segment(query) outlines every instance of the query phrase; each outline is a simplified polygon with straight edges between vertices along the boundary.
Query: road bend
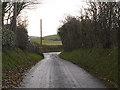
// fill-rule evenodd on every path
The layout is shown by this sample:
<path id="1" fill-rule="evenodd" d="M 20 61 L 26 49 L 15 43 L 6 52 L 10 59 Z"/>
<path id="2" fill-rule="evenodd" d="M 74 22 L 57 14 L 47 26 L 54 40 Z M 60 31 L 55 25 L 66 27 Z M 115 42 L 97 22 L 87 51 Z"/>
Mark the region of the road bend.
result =
<path id="1" fill-rule="evenodd" d="M 27 72 L 26 71 L 25 76 L 22 83 L 21 82 L 22 87 L 27 88 L 105 88 L 105 85 L 100 81 L 96 78 L 83 69 L 72 63 L 66 60 L 61 59 L 58 55 L 61 53 L 59 52 L 53 52 L 49 53 L 44 53 L 44 59 L 40 61 Z"/>

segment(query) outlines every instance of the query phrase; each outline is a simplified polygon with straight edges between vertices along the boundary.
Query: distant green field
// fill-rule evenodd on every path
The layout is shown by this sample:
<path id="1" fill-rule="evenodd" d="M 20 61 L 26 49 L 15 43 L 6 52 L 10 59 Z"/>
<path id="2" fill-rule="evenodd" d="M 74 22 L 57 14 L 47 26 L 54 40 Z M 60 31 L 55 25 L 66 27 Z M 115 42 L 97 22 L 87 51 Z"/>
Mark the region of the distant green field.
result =
<path id="1" fill-rule="evenodd" d="M 44 40 L 42 40 L 43 45 L 62 45 L 62 42 L 60 41 L 56 41 L 50 40 L 50 38 L 51 37 L 47 36 L 44 38 L 43 36 Z M 31 42 L 36 42 L 40 44 L 40 38 L 38 37 L 30 37 Z M 56 39 L 54 35 L 52 35 L 52 38 Z M 50 36 L 51 36 L 51 35 L 50 34 Z"/>
<path id="2" fill-rule="evenodd" d="M 43 45 L 62 45 L 61 41 L 57 41 L 47 40 L 43 40 Z"/>
<path id="3" fill-rule="evenodd" d="M 49 40 L 60 41 L 60 37 L 57 35 L 51 35 L 43 37 L 44 40 Z"/>

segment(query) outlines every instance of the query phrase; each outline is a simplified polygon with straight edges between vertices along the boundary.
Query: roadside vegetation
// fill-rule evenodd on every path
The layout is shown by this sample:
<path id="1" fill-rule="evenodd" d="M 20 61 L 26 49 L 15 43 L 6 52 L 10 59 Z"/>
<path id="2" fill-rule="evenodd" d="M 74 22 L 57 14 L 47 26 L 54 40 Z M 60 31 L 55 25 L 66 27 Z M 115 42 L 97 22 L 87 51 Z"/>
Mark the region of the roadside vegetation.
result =
<path id="1" fill-rule="evenodd" d="M 26 28 L 22 25 L 18 25 L 20 26 L 17 26 L 17 30 L 15 34 L 12 30 L 9 30 L 5 28 L 2 29 L 3 33 L 2 31 L 2 48 L 3 46 L 2 55 L 2 87 L 5 88 L 12 88 L 17 87 L 19 86 L 21 81 L 22 81 L 24 73 L 23 75 L 23 73 L 29 69 L 36 63 L 42 59 L 43 59 L 42 50 L 41 52 L 40 47 L 34 45 L 28 40 L 28 36 Z"/>
<path id="2" fill-rule="evenodd" d="M 58 52 L 63 51 L 63 49 L 62 45 L 43 45 L 42 48 L 42 52 Z"/>
<path id="3" fill-rule="evenodd" d="M 34 61 L 38 61 L 44 58 L 38 54 L 25 52 L 22 50 L 18 48 L 14 48 L 13 50 L 7 50 L 2 53 L 3 62 L 2 63 L 2 69 L 3 71 L 7 71 L 12 69 L 15 68 L 15 67 L 25 63 L 25 62 L 29 62 L 32 61 L 30 62 Z"/>
<path id="4" fill-rule="evenodd" d="M 75 50 L 71 52 L 63 52 L 60 54 L 60 58 L 61 57 L 66 60 L 68 60 L 79 66 L 83 68 L 94 75 L 95 76 L 102 80 L 106 85 L 106 86 L 111 87 L 117 87 L 118 79 L 118 48 L 107 49 L 99 48 L 88 48 L 82 49 L 83 48 L 76 50 Z"/>
<path id="5" fill-rule="evenodd" d="M 18 87 L 20 86 L 20 82 L 22 81 L 24 75 L 24 71 L 25 72 L 29 69 L 39 61 L 44 58 L 40 55 L 35 53 L 31 53 L 25 52 L 22 50 L 18 48 L 15 48 L 11 50 L 5 50 L 2 54 L 2 59 L 3 57 L 2 64 L 2 71 L 3 69 L 2 76 L 2 81 L 3 79 L 2 83 L 2 87 L 5 88 L 13 88 Z"/>
<path id="6" fill-rule="evenodd" d="M 90 2 L 92 3 L 88 3 L 88 5 L 89 7 L 84 9 L 84 11 L 81 10 L 81 12 L 80 16 L 77 17 L 69 16 L 63 20 L 63 24 L 58 28 L 58 34 L 60 37 L 62 41 L 64 51 L 60 54 L 61 58 L 63 58 L 67 60 L 69 60 L 76 64 L 86 68 L 88 69 L 88 71 L 99 78 L 103 81 L 104 81 L 107 86 L 117 88 L 118 86 L 118 52 L 120 45 L 118 42 L 119 37 L 120 35 L 118 35 L 120 28 L 119 18 L 120 16 L 120 11 L 119 2 Z M 102 76 L 102 80 L 101 78 Z"/>
<path id="7" fill-rule="evenodd" d="M 29 69 L 39 61 L 44 58 L 41 50 L 41 48 L 36 45 L 32 44 L 29 40 L 27 29 L 27 21 L 26 19 L 24 20 L 19 16 L 22 10 L 26 7 L 32 4 L 33 5 L 31 2 L 14 2 L 16 3 L 10 2 L 3 2 L 2 5 L 2 26 L 0 26 L 0 30 L 2 28 L 0 35 L 2 32 L 2 87 L 5 88 L 14 88 L 19 86 L 23 78 L 25 72 Z"/>

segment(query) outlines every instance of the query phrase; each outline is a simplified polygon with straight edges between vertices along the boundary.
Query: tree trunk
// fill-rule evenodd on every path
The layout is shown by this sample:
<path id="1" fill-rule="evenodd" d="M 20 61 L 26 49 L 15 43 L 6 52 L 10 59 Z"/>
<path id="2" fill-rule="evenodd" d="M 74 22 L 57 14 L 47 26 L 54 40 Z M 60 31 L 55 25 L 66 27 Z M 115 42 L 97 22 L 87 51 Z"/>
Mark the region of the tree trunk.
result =
<path id="1" fill-rule="evenodd" d="M 13 18 L 11 22 L 11 28 L 10 29 L 15 32 L 13 33 L 16 33 L 17 26 L 16 22 L 17 14 L 17 3 L 14 3 L 14 7 Z"/>

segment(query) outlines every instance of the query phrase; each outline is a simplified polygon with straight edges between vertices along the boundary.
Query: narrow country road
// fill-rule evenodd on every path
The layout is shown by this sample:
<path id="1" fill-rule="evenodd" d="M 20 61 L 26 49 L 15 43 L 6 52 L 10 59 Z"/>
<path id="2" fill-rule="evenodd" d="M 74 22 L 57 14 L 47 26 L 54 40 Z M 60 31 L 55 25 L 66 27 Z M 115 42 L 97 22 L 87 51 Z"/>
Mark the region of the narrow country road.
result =
<path id="1" fill-rule="evenodd" d="M 105 88 L 104 84 L 103 84 L 97 79 L 91 75 L 83 69 L 68 61 L 64 60 L 60 58 L 59 58 L 58 54 L 61 52 L 54 52 L 52 53 L 44 53 L 45 58 L 44 59 L 40 61 L 26 73 L 26 76 L 25 76 L 23 81 L 21 85 L 23 86 L 21 87 L 28 88 Z"/>

